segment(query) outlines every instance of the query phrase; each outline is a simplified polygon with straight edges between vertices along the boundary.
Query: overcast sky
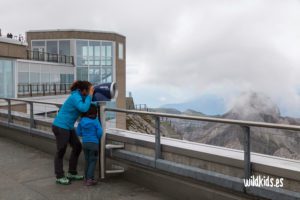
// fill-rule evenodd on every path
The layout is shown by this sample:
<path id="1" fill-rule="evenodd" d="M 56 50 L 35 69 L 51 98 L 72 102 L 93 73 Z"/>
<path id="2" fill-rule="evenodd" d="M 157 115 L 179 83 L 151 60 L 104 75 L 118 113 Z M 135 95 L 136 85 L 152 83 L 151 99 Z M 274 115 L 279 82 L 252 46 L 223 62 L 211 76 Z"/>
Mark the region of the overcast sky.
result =
<path id="1" fill-rule="evenodd" d="M 158 106 L 169 103 L 178 103 L 193 100 L 209 94 L 223 98 L 229 108 L 232 101 L 241 91 L 256 91 L 264 93 L 272 98 L 281 108 L 285 115 L 300 116 L 300 100 L 299 96 L 300 86 L 300 1 L 294 0 L 217 0 L 195 1 L 167 0 L 111 0 L 107 1 L 97 0 L 53 0 L 49 1 L 37 0 L 15 0 L 13 1 L 1 1 L 0 12 L 0 26 L 2 32 L 23 33 L 27 30 L 36 29 L 66 29 L 71 28 L 101 30 L 119 32 L 127 37 L 127 91 L 132 91 L 137 103 L 145 103 L 151 106 Z"/>

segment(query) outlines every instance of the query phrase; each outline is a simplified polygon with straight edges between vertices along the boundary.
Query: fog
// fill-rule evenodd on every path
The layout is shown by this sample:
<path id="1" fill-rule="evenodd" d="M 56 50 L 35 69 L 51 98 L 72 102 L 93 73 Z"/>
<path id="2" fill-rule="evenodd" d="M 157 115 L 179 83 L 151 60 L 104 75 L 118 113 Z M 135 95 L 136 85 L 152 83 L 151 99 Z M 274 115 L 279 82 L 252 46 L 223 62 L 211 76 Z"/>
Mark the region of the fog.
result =
<path id="1" fill-rule="evenodd" d="M 295 116 L 300 116 L 300 105 L 299 92 L 300 80 L 298 76 L 300 69 L 300 11 L 300 2 L 295 0 L 267 0 L 237 1 L 233 0 L 205 1 L 186 1 L 172 0 L 158 1 L 118 0 L 104 1 L 100 0 L 74 1 L 64 1 L 54 0 L 50 1 L 30 0 L 26 1 L 17 0 L 13 1 L 2 1 L 0 9 L 0 29 L 17 34 L 33 29 L 44 29 L 71 28 L 115 31 L 127 36 L 127 91 L 132 91 L 137 103 L 145 103 L 151 106 L 158 106 L 168 103 L 179 103 L 199 98 L 207 94 L 212 94 L 223 98 L 228 108 L 232 105 L 233 100 L 242 92 L 249 91 L 255 91 L 266 94 L 278 105 L 284 115 Z"/>

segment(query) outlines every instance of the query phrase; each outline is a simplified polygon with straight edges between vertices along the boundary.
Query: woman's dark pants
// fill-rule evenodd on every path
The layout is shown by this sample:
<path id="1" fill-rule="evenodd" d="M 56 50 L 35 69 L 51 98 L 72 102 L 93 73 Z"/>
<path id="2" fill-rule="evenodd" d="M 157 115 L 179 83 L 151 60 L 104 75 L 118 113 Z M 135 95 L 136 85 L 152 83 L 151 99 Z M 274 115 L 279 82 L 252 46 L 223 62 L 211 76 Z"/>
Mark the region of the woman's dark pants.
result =
<path id="1" fill-rule="evenodd" d="M 98 144 L 94 143 L 93 143 L 87 142 L 89 143 L 83 143 L 83 149 L 85 157 L 85 177 L 87 180 L 90 179 L 94 179 L 94 174 L 97 161 L 98 157 L 98 148 L 99 148 Z"/>
<path id="2" fill-rule="evenodd" d="M 56 178 L 60 178 L 64 177 L 63 163 L 63 159 L 67 148 L 68 143 L 72 148 L 71 155 L 69 161 L 69 170 L 68 172 L 74 175 L 77 174 L 77 168 L 78 158 L 81 152 L 82 148 L 81 142 L 80 141 L 74 129 L 72 130 L 63 129 L 56 126 L 52 126 L 52 130 L 56 138 L 57 150 L 55 157 L 55 162 L 54 160 Z"/>

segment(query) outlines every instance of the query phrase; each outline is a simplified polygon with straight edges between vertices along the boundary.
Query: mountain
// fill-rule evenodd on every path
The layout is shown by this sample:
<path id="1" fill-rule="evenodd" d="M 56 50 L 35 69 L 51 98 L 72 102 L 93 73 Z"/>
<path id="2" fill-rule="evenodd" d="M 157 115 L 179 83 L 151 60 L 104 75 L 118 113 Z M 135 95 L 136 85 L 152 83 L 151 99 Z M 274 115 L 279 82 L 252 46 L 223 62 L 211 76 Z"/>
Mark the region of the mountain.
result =
<path id="1" fill-rule="evenodd" d="M 183 112 L 181 113 L 185 115 L 200 116 L 204 116 L 206 115 L 201 112 L 196 111 L 191 109 L 188 109 Z"/>
<path id="2" fill-rule="evenodd" d="M 155 112 L 165 113 L 172 114 L 182 114 L 181 111 L 178 110 L 174 108 L 154 108 L 150 109 L 150 111 Z"/>
<path id="3" fill-rule="evenodd" d="M 271 101 L 271 99 L 262 94 L 250 92 L 252 93 L 243 93 L 236 101 L 231 110 L 220 117 L 225 118 L 261 122 L 265 122 L 285 124 L 293 124 L 297 125 L 300 124 L 300 120 L 280 116 L 279 108 Z M 300 159 L 300 137 L 299 133 L 283 130 L 251 127 L 251 151 L 272 155 L 279 155 L 288 158 L 293 158 Z M 244 131 L 242 127 L 234 125 L 211 123 L 206 123 L 202 127 L 188 135 L 184 135 L 183 138 L 202 143 L 238 149 L 243 149 Z"/>
<path id="4" fill-rule="evenodd" d="M 192 109 L 188 109 L 182 112 L 174 108 L 151 108 L 150 111 L 155 112 L 165 113 L 170 114 L 174 114 L 181 115 L 179 114 L 187 115 L 200 116 L 204 116 L 206 115 L 201 112 L 196 111 Z"/>
<path id="5" fill-rule="evenodd" d="M 243 150 L 244 133 L 244 129 L 237 125 L 233 125 L 207 122 L 169 118 L 161 118 L 161 131 L 163 136 L 219 146 Z M 278 107 L 270 98 L 260 93 L 251 92 L 247 93 L 243 93 L 238 97 L 229 111 L 222 115 L 214 116 L 222 118 L 260 122 L 265 122 L 283 124 L 287 124 L 300 125 L 300 119 L 288 117 L 282 117 Z M 298 132 L 284 130 L 264 128 L 251 127 L 251 151 L 254 152 L 294 159 L 300 159 L 300 133 Z M 127 115 L 127 127 L 129 130 L 147 133 L 154 134 L 155 130 L 155 122 L 153 118 L 149 117 L 143 117 L 132 115 Z M 202 113 L 191 109 L 180 110 L 173 108 L 157 108 L 150 111 L 177 114 L 181 114 L 197 116 L 206 116 Z"/>
<path id="6" fill-rule="evenodd" d="M 171 108 L 176 109 L 182 112 L 183 112 L 189 109 L 200 111 L 205 114 L 208 115 L 217 115 L 222 114 L 227 111 L 225 109 L 225 104 L 223 99 L 217 96 L 213 95 L 204 95 L 194 100 L 182 103 L 174 104 L 170 104 L 162 105 L 161 108 Z"/>

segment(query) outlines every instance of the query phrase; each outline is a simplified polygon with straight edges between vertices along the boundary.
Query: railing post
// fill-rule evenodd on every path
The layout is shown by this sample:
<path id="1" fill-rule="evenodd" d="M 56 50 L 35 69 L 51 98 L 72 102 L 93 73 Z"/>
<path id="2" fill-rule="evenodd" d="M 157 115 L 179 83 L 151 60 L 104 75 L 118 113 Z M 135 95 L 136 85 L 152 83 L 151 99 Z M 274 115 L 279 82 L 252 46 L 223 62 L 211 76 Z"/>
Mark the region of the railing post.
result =
<path id="1" fill-rule="evenodd" d="M 29 102 L 30 108 L 30 128 L 32 128 L 30 129 L 35 128 L 34 118 L 33 103 L 34 102 Z"/>
<path id="2" fill-rule="evenodd" d="M 159 140 L 161 139 L 160 135 L 161 137 L 160 132 L 160 118 L 161 117 L 157 116 L 155 118 L 155 163 L 156 161 L 156 160 L 161 158 L 161 141 Z"/>
<path id="3" fill-rule="evenodd" d="M 248 126 L 244 126 L 243 129 L 245 130 L 244 135 L 244 178 L 246 179 L 250 179 L 251 175 L 251 157 L 250 140 L 250 127 Z"/>
<path id="4" fill-rule="evenodd" d="M 45 84 L 42 84 L 43 96 L 45 96 Z"/>
<path id="5" fill-rule="evenodd" d="M 32 98 L 32 84 L 29 84 L 30 95 Z"/>
<path id="6" fill-rule="evenodd" d="M 56 95 L 57 94 L 56 91 L 56 83 L 54 83 L 54 94 Z"/>
<path id="7" fill-rule="evenodd" d="M 11 107 L 11 100 L 9 99 L 7 99 L 8 107 L 8 123 L 11 123 L 12 121 Z"/>
<path id="8" fill-rule="evenodd" d="M 101 180 L 105 179 L 105 154 L 106 136 L 106 112 L 105 114 L 106 103 L 104 102 L 100 102 L 98 105 L 100 106 L 100 110 L 99 108 L 100 114 L 100 118 L 101 124 L 103 131 L 101 140 L 100 145 L 100 166 L 99 164 L 100 171 L 99 175 Z"/>

